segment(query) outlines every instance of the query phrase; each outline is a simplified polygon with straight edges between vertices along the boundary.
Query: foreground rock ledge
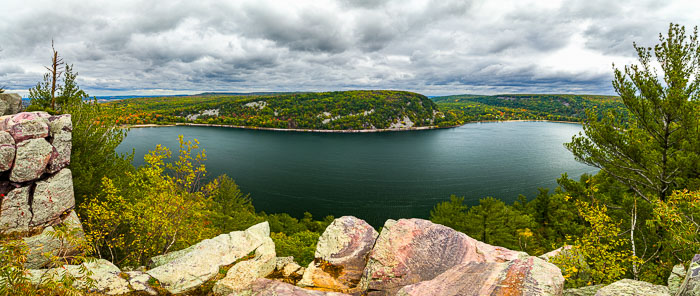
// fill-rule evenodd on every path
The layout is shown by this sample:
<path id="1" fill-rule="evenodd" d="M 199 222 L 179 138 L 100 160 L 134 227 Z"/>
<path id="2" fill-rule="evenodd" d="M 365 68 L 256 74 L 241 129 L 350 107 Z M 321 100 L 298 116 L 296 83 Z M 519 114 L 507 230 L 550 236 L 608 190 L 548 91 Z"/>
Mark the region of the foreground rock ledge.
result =
<path id="1" fill-rule="evenodd" d="M 207 239 L 188 248 L 151 259 L 159 266 L 145 272 L 159 281 L 163 287 L 173 294 L 183 293 L 191 290 L 211 279 L 218 273 L 221 266 L 229 265 L 260 247 L 269 237 L 270 232 L 268 223 L 264 222 L 253 226 L 244 231 L 235 231 L 227 234 L 223 234 L 211 239 Z"/>
<path id="2" fill-rule="evenodd" d="M 526 253 L 514 251 L 505 248 L 492 246 L 478 241 L 462 233 L 456 231 L 448 227 L 420 219 L 402 219 L 397 221 L 391 220 L 387 221 L 372 251 L 360 285 L 365 290 L 371 290 L 376 295 L 393 295 L 404 286 L 413 284 L 423 281 L 431 280 L 454 266 L 464 263 L 475 262 L 493 262 L 498 263 L 528 257 Z M 556 271 L 561 276 L 560 271 Z"/>
<path id="3" fill-rule="evenodd" d="M 351 216 L 344 216 L 333 221 L 326 229 L 319 239 L 315 253 L 315 260 L 310 263 L 298 285 L 304 287 L 310 287 L 347 292 L 357 286 L 360 281 L 368 259 L 369 254 L 373 247 L 378 235 L 377 231 L 365 221 Z"/>
<path id="4" fill-rule="evenodd" d="M 499 263 L 487 262 L 471 262 L 457 265 L 433 279 L 404 287 L 396 294 L 402 296 L 470 296 L 489 295 L 496 296 L 501 295 L 505 296 L 526 295 L 561 295 L 564 283 L 564 279 L 557 267 L 537 257 L 529 257 L 525 259 L 518 259 L 508 262 Z"/>

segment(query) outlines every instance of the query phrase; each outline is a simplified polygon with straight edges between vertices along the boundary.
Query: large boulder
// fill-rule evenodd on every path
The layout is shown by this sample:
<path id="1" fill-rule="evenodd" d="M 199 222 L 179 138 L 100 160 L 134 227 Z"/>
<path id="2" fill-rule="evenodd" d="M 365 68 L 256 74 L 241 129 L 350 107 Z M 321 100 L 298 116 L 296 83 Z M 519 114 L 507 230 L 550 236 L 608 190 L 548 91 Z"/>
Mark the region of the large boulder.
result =
<path id="1" fill-rule="evenodd" d="M 647 282 L 628 279 L 623 279 L 599 289 L 595 295 L 598 296 L 670 296 L 669 290 L 666 286 L 656 285 Z"/>
<path id="2" fill-rule="evenodd" d="M 32 218 L 32 214 L 29 205 L 30 186 L 26 186 L 13 189 L 6 194 L 1 198 L 0 213 L 0 234 L 7 234 L 15 232 L 24 232 L 29 230 L 29 225 Z"/>
<path id="3" fill-rule="evenodd" d="M 368 256 L 374 245 L 378 235 L 377 231 L 365 221 L 351 216 L 344 216 L 333 221 L 326 229 L 319 239 L 315 253 L 315 260 L 310 263 L 298 285 L 304 287 L 312 287 L 347 292 L 351 289 L 356 287 L 360 281 L 364 270 L 367 264 Z"/>
<path id="4" fill-rule="evenodd" d="M 14 161 L 16 148 L 14 139 L 12 137 L 9 133 L 4 131 L 0 131 L 0 173 L 9 170 L 12 166 Z"/>
<path id="5" fill-rule="evenodd" d="M 290 284 L 279 281 L 267 279 L 259 279 L 255 281 L 245 289 L 239 292 L 230 294 L 230 296 L 279 296 L 283 295 L 288 296 L 350 296 L 347 294 L 332 292 L 320 291 L 301 288 Z"/>
<path id="6" fill-rule="evenodd" d="M 180 251 L 153 258 L 153 264 L 157 266 L 146 273 L 158 280 L 165 289 L 174 294 L 183 293 L 193 289 L 214 277 L 219 271 L 219 267 L 231 264 L 255 250 L 268 240 L 270 232 L 268 223 L 264 222 L 253 226 L 244 231 L 235 231 L 227 234 L 223 234 L 211 239 L 204 240 L 192 246 Z"/>
<path id="7" fill-rule="evenodd" d="M 17 143 L 30 139 L 45 138 L 49 135 L 48 118 L 51 116 L 45 112 L 24 112 L 19 114 L 4 116 L 0 117 L 0 130 L 9 132 Z"/>
<path id="8" fill-rule="evenodd" d="M 51 261 L 46 255 L 66 258 L 79 254 L 80 251 L 77 246 L 73 244 L 68 240 L 56 237 L 54 227 L 49 226 L 43 230 L 40 234 L 33 236 L 23 238 L 29 250 L 25 267 L 31 269 L 36 269 L 44 267 Z M 73 210 L 69 215 L 64 219 L 61 226 L 65 226 L 67 232 L 79 239 L 84 237 L 82 225 L 78 217 Z"/>
<path id="9" fill-rule="evenodd" d="M 36 284 L 40 283 L 42 279 L 52 279 L 56 281 L 60 280 L 62 276 L 66 273 L 76 279 L 72 286 L 78 288 L 87 288 L 89 284 L 88 277 L 92 280 L 93 285 L 88 291 L 112 295 L 119 295 L 131 292 L 128 281 L 120 276 L 121 272 L 120 269 L 110 262 L 103 259 L 99 259 L 94 261 L 84 263 L 80 265 L 65 265 L 60 267 L 49 269 L 29 270 L 31 281 Z M 83 269 L 93 273 L 88 276 L 82 272 Z"/>
<path id="10" fill-rule="evenodd" d="M 65 114 L 63 115 L 53 116 L 49 118 L 50 142 L 55 149 L 55 152 L 48 165 L 47 170 L 48 173 L 52 173 L 56 172 L 70 164 L 71 151 L 72 145 L 72 129 L 71 114 Z"/>
<path id="11" fill-rule="evenodd" d="M 54 148 L 43 138 L 24 140 L 16 144 L 16 155 L 10 177 L 10 181 L 19 183 L 38 179 L 44 172 L 54 152 Z"/>
<path id="12" fill-rule="evenodd" d="M 265 277 L 274 271 L 276 264 L 276 260 L 275 245 L 271 238 L 266 238 L 263 244 L 255 250 L 254 258 L 237 263 L 228 270 L 226 276 L 217 282 L 213 287 L 213 293 L 220 296 L 229 295 L 247 289 L 256 279 Z"/>
<path id="13" fill-rule="evenodd" d="M 387 221 L 370 255 L 361 283 L 362 288 L 376 291 L 375 294 L 393 295 L 402 287 L 423 281 L 430 280 L 457 265 L 470 262 L 490 262 L 499 263 L 527 257 L 526 253 L 514 251 L 505 248 L 493 246 L 483 243 L 443 225 L 435 224 L 429 221 L 420 219 L 402 219 L 397 221 L 391 220 Z"/>
<path id="14" fill-rule="evenodd" d="M 692 259 L 684 279 L 682 284 L 677 295 L 682 296 L 700 296 L 700 254 L 696 254 L 693 259 Z"/>
<path id="15" fill-rule="evenodd" d="M 73 208 L 75 204 L 71 171 L 66 168 L 45 180 L 36 182 L 32 203 L 33 215 L 31 226 L 35 226 L 55 224 L 56 221 L 69 210 Z"/>
<path id="16" fill-rule="evenodd" d="M 20 112 L 22 105 L 22 99 L 20 95 L 16 93 L 2 93 L 0 96 L 0 116 L 14 114 Z"/>
<path id="17" fill-rule="evenodd" d="M 0 93 L 0 116 L 13 114 L 18 113 L 21 109 L 22 103 L 20 95 L 15 93 Z"/>
<path id="18" fill-rule="evenodd" d="M 433 279 L 404 287 L 400 289 L 396 295 L 405 296 L 446 296 L 513 295 L 526 295 L 530 296 L 543 295 L 561 295 L 564 284 L 564 279 L 559 269 L 554 265 L 536 257 L 531 257 L 502 263 L 486 262 L 470 262 L 456 265 Z"/>

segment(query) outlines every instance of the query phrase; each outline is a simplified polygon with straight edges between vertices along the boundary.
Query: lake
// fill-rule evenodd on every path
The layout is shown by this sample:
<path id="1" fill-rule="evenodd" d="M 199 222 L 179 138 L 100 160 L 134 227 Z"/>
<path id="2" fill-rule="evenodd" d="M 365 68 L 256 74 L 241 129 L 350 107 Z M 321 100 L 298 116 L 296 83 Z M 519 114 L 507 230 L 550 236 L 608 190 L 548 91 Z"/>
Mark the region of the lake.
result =
<path id="1" fill-rule="evenodd" d="M 316 217 L 352 215 L 366 220 L 374 226 L 381 226 L 386 219 L 408 217 L 426 218 L 435 204 L 448 199 L 451 194 L 463 196 L 468 204 L 476 204 L 480 198 L 492 196 L 508 202 L 515 201 L 520 193 L 532 198 L 537 194 L 537 187 L 555 188 L 557 178 L 566 171 L 573 179 L 584 173 L 596 173 L 597 169 L 574 161 L 573 155 L 561 145 L 570 141 L 572 136 L 583 130 L 578 124 L 546 122 L 487 122 L 467 124 L 456 128 L 433 130 L 375 133 L 315 133 L 248 130 L 218 127 L 198 127 L 190 126 L 139 128 L 131 129 L 117 151 L 128 152 L 135 148 L 135 165 L 143 165 L 143 155 L 159 143 L 176 150 L 178 134 L 182 134 L 187 139 L 198 139 L 208 158 L 205 164 L 210 176 L 226 174 L 233 178 L 244 192 L 250 193 L 255 209 L 269 213 L 286 212 L 299 218 L 307 210 Z"/>

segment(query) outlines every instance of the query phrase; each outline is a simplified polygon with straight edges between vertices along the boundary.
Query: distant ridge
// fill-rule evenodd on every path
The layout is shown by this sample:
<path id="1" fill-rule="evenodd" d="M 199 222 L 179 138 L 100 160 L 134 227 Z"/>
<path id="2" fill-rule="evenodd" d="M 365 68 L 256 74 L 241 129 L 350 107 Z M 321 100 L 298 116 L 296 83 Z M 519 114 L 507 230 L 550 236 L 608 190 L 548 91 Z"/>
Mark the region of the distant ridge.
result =
<path id="1" fill-rule="evenodd" d="M 220 95 L 243 96 L 257 96 L 278 95 L 295 94 L 299 94 L 312 93 L 310 92 L 206 92 L 198 94 L 192 96 L 201 96 Z"/>

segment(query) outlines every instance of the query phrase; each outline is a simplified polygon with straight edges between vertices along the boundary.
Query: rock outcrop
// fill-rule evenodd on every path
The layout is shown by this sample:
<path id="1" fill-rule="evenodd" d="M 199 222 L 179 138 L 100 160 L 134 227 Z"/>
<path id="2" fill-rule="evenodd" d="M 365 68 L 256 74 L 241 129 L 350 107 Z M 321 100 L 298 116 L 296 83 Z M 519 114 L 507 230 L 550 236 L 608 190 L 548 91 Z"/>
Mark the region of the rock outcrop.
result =
<path id="1" fill-rule="evenodd" d="M 234 294 L 246 289 L 256 280 L 267 276 L 273 272 L 276 266 L 276 260 L 275 245 L 271 238 L 267 237 L 259 248 L 255 249 L 255 255 L 253 259 L 240 262 L 231 267 L 224 278 L 216 282 L 213 288 L 214 294 L 223 296 Z"/>
<path id="2" fill-rule="evenodd" d="M 696 254 L 691 261 L 683 282 L 680 287 L 677 296 L 700 296 L 700 254 Z"/>
<path id="3" fill-rule="evenodd" d="M 315 253 L 315 260 L 310 263 L 298 285 L 304 287 L 309 287 L 349 292 L 359 284 L 367 263 L 369 254 L 375 244 L 378 234 L 367 222 L 351 216 L 344 216 L 333 221 L 326 229 L 319 239 Z"/>
<path id="4" fill-rule="evenodd" d="M 473 262 L 478 263 L 486 262 L 499 263 L 527 257 L 527 254 L 489 245 L 478 241 L 448 227 L 420 219 L 402 219 L 397 221 L 388 220 L 385 224 L 370 255 L 361 284 L 363 289 L 373 291 L 378 295 L 392 295 L 405 286 L 432 279 L 453 267 L 465 263 Z"/>
<path id="5" fill-rule="evenodd" d="M 598 296 L 670 296 L 669 290 L 666 286 L 656 285 L 647 282 L 631 280 L 632 279 L 623 279 L 599 289 L 595 295 Z"/>
<path id="6" fill-rule="evenodd" d="M 490 295 L 494 296 L 501 295 L 560 295 L 563 287 L 564 280 L 557 267 L 537 257 L 530 257 L 523 259 L 516 259 L 511 261 L 499 263 L 491 262 L 470 262 L 457 265 L 434 278 L 434 279 L 403 287 L 398 291 L 397 295 L 404 296 L 469 296 Z"/>
<path id="7" fill-rule="evenodd" d="M 186 292 L 193 289 L 211 279 L 219 272 L 219 268 L 230 264 L 256 250 L 268 240 L 270 232 L 268 223 L 264 222 L 253 226 L 244 231 L 236 231 L 218 236 L 214 238 L 204 240 L 186 249 L 161 256 L 152 259 L 156 267 L 145 272 L 159 281 L 163 287 L 173 294 Z"/>
<path id="8" fill-rule="evenodd" d="M 29 248 L 28 260 L 26 264 L 27 268 L 42 268 L 50 261 L 43 255 L 47 253 L 54 256 L 67 257 L 75 255 L 78 251 L 75 246 L 56 238 L 54 234 L 58 225 L 66 225 L 68 230 L 82 236 L 82 226 L 73 210 L 75 204 L 71 171 L 66 167 L 70 164 L 72 124 L 70 115 L 52 116 L 44 112 L 24 112 L 0 117 L 0 235 L 14 234 L 22 237 Z M 8 97 L 0 95 L 0 101 Z M 10 113 L 19 110 L 13 107 Z"/>
<path id="9" fill-rule="evenodd" d="M 7 115 L 15 114 L 21 111 L 22 105 L 22 99 L 20 95 L 16 93 L 2 93 L 0 96 L 0 116 Z"/>

